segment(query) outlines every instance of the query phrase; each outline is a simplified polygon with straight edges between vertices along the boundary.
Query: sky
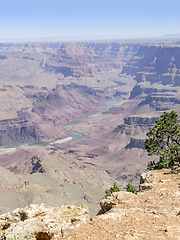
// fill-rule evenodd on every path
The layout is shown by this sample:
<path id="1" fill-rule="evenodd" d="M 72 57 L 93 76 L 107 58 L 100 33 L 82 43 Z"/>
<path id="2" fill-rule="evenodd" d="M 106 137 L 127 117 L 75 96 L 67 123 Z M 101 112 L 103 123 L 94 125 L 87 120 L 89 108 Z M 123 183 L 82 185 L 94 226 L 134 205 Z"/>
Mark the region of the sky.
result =
<path id="1" fill-rule="evenodd" d="M 136 37 L 158 37 L 167 34 L 180 34 L 180 0 L 163 1 L 161 0 L 107 0 L 54 0 L 1 0 L 0 9 L 0 39 L 5 38 L 26 38 L 69 37 L 76 36 L 86 38 L 97 38 Z"/>

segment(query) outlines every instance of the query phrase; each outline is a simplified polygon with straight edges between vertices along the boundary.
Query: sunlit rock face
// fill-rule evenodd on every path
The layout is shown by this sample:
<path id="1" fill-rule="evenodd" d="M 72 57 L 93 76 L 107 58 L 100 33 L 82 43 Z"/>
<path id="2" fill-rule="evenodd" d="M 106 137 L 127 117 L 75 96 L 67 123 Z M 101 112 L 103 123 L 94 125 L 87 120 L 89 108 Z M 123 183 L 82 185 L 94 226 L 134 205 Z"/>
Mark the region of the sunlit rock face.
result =
<path id="1" fill-rule="evenodd" d="M 156 82 L 162 82 L 163 85 L 178 83 L 179 76 L 180 72 L 180 47 L 178 46 L 168 46 L 148 45 L 144 45 L 140 46 L 137 52 L 131 59 L 123 68 L 122 73 L 126 73 L 128 75 L 135 75 L 138 83 L 148 81 L 152 84 Z"/>
<path id="2" fill-rule="evenodd" d="M 76 205 L 57 207 L 51 207 L 44 204 L 33 204 L 23 209 L 17 209 L 11 213 L 4 214 L 0 216 L 0 228 L 2 231 L 1 239 L 39 239 L 44 236 L 45 237 L 40 239 L 50 239 L 54 236 L 62 236 L 63 230 L 74 227 L 73 223 L 80 221 L 85 221 L 89 219 L 89 212 L 86 206 L 82 205 Z"/>
<path id="3" fill-rule="evenodd" d="M 176 107 L 178 112 L 178 107 L 177 107 L 180 103 L 179 97 L 180 75 L 180 47 L 177 45 L 168 45 L 164 46 L 156 45 L 141 45 L 137 52 L 129 62 L 123 67 L 122 73 L 126 73 L 128 75 L 133 75 L 137 83 L 132 90 L 130 95 L 130 99 L 141 97 L 143 102 L 139 103 L 139 108 L 147 109 L 148 108 L 152 111 L 166 111 L 170 109 Z"/>

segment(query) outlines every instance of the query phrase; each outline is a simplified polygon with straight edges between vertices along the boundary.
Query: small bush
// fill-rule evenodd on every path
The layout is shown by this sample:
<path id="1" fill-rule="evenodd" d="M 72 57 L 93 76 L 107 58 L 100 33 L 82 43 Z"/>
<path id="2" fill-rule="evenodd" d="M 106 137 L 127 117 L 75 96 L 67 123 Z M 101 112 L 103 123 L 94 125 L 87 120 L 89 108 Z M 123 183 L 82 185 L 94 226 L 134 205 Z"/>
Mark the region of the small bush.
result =
<path id="1" fill-rule="evenodd" d="M 150 161 L 147 166 L 147 169 L 150 170 L 156 169 L 157 165 L 155 162 L 156 161 Z"/>
<path id="2" fill-rule="evenodd" d="M 137 189 L 133 187 L 133 185 L 129 183 L 128 182 L 126 189 L 127 192 L 130 192 L 136 194 L 137 193 Z"/>
<path id="3" fill-rule="evenodd" d="M 119 192 L 120 190 L 120 188 L 115 184 L 117 183 L 114 183 L 114 187 L 109 188 L 111 189 L 106 189 L 105 192 L 105 197 L 106 199 L 109 195 L 110 197 L 113 192 Z"/>

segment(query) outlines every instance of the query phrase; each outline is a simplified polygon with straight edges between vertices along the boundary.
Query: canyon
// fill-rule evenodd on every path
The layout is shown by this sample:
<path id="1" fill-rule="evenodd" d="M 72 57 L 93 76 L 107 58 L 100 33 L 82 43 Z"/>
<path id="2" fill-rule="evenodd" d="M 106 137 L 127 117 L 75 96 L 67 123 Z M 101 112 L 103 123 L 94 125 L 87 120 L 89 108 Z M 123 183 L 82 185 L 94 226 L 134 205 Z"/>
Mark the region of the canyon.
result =
<path id="1" fill-rule="evenodd" d="M 138 188 L 140 174 L 146 170 L 147 163 L 152 160 L 157 160 L 157 156 L 148 156 L 143 143 L 146 137 L 146 133 L 164 111 L 169 111 L 173 110 L 179 114 L 180 74 L 180 51 L 179 42 L 169 42 L 133 43 L 112 42 L 94 43 L 0 43 L 0 147 L 0 170 L 1 174 L 0 185 L 0 212 L 12 211 L 18 207 L 24 207 L 28 204 L 38 204 L 42 203 L 57 207 L 64 204 L 84 204 L 89 207 L 91 217 L 98 213 L 99 201 L 103 198 L 105 189 L 110 188 L 115 182 L 124 190 L 129 182 Z M 68 132 L 81 135 L 79 139 L 72 142 Z M 106 108 L 112 101 L 112 96 L 116 98 L 116 102 L 110 108 Z"/>

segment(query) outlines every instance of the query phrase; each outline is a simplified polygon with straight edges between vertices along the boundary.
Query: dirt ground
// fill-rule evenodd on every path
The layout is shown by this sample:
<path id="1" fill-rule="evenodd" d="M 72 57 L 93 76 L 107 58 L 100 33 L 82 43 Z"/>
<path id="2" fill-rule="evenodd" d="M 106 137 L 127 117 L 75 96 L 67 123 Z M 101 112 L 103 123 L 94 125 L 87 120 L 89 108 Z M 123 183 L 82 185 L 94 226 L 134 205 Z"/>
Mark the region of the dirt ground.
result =
<path id="1" fill-rule="evenodd" d="M 127 239 L 125 240 L 143 239 L 148 240 L 161 239 L 165 240 L 180 239 L 180 173 L 176 174 L 170 173 L 170 170 L 153 171 L 155 174 L 155 180 L 153 184 L 153 188 L 150 190 L 138 193 L 137 195 L 129 193 L 123 193 L 117 204 L 108 212 L 103 215 L 100 215 L 92 218 L 88 222 L 82 223 L 78 223 L 72 232 L 68 233 L 68 231 L 62 232 L 63 237 L 57 239 L 76 239 L 81 240 L 90 239 L 94 239 L 98 240 L 103 239 Z"/>

